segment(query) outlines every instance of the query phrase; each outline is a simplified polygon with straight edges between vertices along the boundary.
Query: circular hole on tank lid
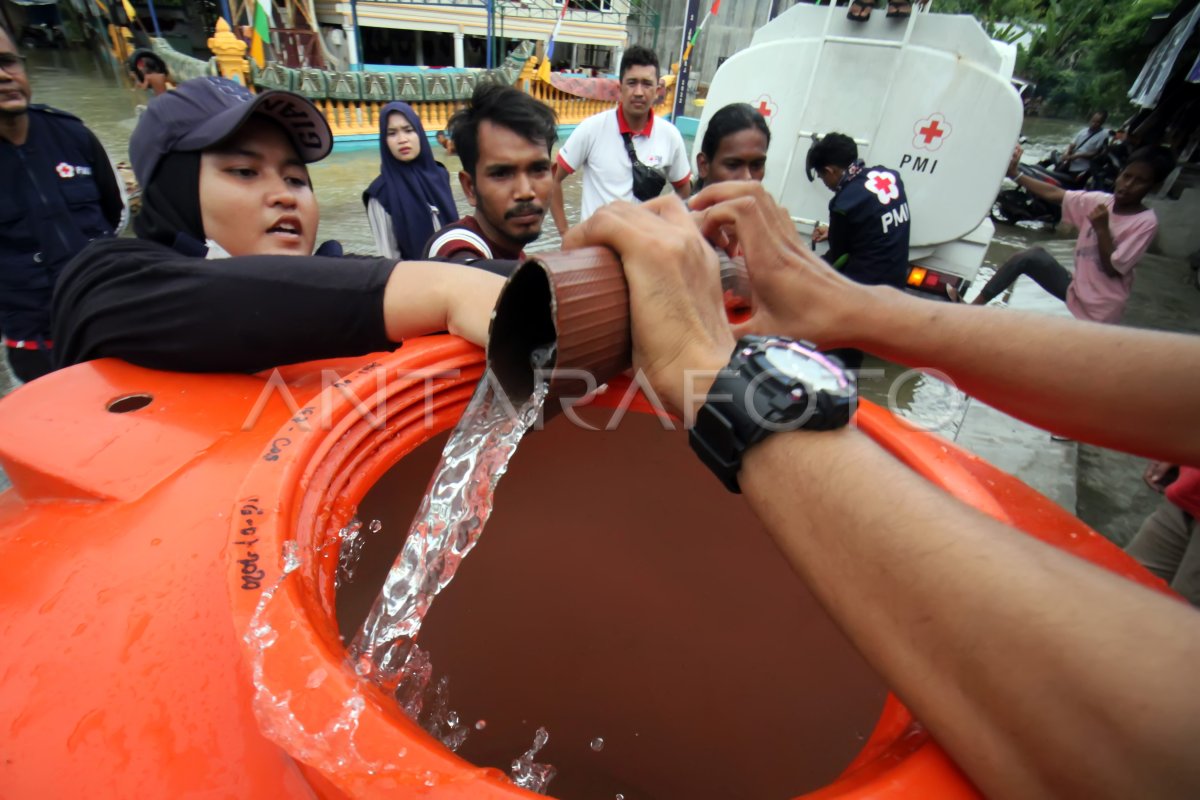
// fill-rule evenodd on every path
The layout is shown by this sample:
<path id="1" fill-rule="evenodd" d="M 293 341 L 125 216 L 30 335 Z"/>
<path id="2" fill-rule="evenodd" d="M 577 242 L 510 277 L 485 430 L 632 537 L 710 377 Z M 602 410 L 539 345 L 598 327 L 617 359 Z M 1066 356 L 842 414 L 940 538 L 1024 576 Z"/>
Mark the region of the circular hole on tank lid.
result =
<path id="1" fill-rule="evenodd" d="M 111 413 L 118 414 L 123 414 L 139 410 L 148 406 L 153 402 L 153 396 L 145 393 L 135 393 L 118 397 L 110 401 L 106 406 L 106 410 Z"/>

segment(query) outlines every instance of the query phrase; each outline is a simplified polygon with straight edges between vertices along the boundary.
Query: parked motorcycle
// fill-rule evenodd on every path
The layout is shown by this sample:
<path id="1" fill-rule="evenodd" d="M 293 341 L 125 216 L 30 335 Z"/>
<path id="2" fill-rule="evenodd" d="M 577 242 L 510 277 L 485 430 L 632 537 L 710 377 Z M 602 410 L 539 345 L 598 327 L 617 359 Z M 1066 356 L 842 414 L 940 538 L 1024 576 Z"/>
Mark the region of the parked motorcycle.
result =
<path id="1" fill-rule="evenodd" d="M 1035 165 L 1019 164 L 1020 173 L 1067 190 L 1113 191 L 1116 179 L 1128 158 L 1128 148 L 1125 142 L 1110 138 L 1104 149 L 1092 159 L 1088 171 L 1076 176 L 1057 169 L 1061 156 L 1056 150 Z M 1061 219 L 1061 206 L 1047 202 L 1036 197 L 1020 186 L 999 192 L 991 214 L 994 221 L 1012 225 L 1022 222 L 1039 222 L 1048 227 L 1056 226 Z"/>
<path id="2" fill-rule="evenodd" d="M 1012 225 L 1022 222 L 1039 222 L 1051 227 L 1056 226 L 1061 219 L 1061 208 L 1058 204 L 1047 202 L 1018 186 L 1000 191 L 993 207 L 992 216 L 994 221 Z M 1069 190 L 1083 188 L 1075 177 L 1054 168 L 1059 159 L 1057 152 L 1052 152 L 1049 157 L 1035 165 L 1021 164 L 1017 167 L 1020 173 L 1049 184 Z"/>

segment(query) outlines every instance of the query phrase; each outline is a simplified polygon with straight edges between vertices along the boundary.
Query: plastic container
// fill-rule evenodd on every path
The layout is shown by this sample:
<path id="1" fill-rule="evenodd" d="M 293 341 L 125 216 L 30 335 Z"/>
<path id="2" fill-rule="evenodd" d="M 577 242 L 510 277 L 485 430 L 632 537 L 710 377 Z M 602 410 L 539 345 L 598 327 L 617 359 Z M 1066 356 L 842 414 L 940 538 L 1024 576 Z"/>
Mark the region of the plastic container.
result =
<path id="1" fill-rule="evenodd" d="M 393 354 L 301 365 L 258 376 L 170 374 L 104 360 L 73 367 L 23 387 L 0 402 L 0 461 L 15 486 L 0 496 L 0 597 L 5 645 L 0 652 L 0 713 L 8 735 L 0 775 L 5 797 L 351 797 L 516 798 L 526 796 L 495 769 L 477 767 L 433 741 L 345 663 L 334 584 L 340 530 L 369 492 L 368 505 L 411 502 L 425 486 L 403 473 L 456 421 L 484 367 L 481 351 L 449 336 L 412 341 Z M 721 543 L 704 520 L 742 519 L 739 530 L 723 522 L 716 533 L 756 541 L 752 517 L 687 458 L 686 445 L 615 379 L 599 403 L 628 412 L 635 451 L 611 445 L 623 435 L 582 431 L 561 418 L 527 439 L 531 449 L 553 450 L 557 431 L 567 431 L 581 449 L 540 471 L 523 449 L 500 488 L 492 526 L 427 620 L 435 664 L 473 659 L 501 673 L 482 638 L 453 627 L 456 603 L 487 585 L 469 573 L 515 547 L 514 530 L 534 537 L 524 552 L 552 556 L 574 529 L 514 500 L 595 484 L 599 506 L 661 507 L 655 485 L 629 487 L 627 474 L 675 476 L 698 523 L 679 531 L 695 552 Z M 1147 585 L 1160 586 L 1125 555 L 1033 490 L 937 437 L 914 432 L 865 402 L 857 417 L 862 428 L 912 468 L 962 499 L 1044 540 Z M 842 777 L 815 791 L 813 797 L 970 797 L 976 790 L 891 697 Z M 717 725 L 722 686 L 711 687 L 692 696 L 687 718 L 651 713 L 671 687 L 633 686 L 626 697 L 645 715 L 658 770 L 619 781 L 704 778 L 746 732 Z M 669 605 L 687 585 L 696 597 L 741 582 L 691 584 L 684 573 L 643 569 L 657 539 L 624 514 L 625 570 L 612 576 L 617 600 L 657 595 Z M 634 634 L 646 620 L 596 602 L 578 629 Z M 815 742 L 834 737 L 833 726 L 804 729 L 809 709 L 795 708 L 772 740 Z M 600 754 L 551 730 L 552 745 L 579 749 L 562 764 L 611 757 L 603 769 L 621 767 L 619 736 Z M 716 641 L 719 629 L 673 627 L 677 639 L 663 643 L 667 654 Z M 839 674 L 863 671 L 823 666 L 823 644 L 804 656 L 831 677 L 816 692 L 831 695 Z M 568 699 L 587 695 L 594 687 L 572 685 L 572 671 L 559 667 L 550 676 Z M 882 693 L 854 706 L 873 721 Z M 531 627 L 557 609 L 549 603 L 521 622 Z M 298 554 L 296 569 L 285 573 L 286 553 Z M 611 697 L 614 725 L 624 700 Z M 560 780 L 564 791 L 573 779 L 564 765 Z M 729 551 L 715 550 L 716 565 L 727 563 Z M 689 746 L 675 750 L 667 732 Z M 537 650 L 528 663 L 550 662 Z"/>

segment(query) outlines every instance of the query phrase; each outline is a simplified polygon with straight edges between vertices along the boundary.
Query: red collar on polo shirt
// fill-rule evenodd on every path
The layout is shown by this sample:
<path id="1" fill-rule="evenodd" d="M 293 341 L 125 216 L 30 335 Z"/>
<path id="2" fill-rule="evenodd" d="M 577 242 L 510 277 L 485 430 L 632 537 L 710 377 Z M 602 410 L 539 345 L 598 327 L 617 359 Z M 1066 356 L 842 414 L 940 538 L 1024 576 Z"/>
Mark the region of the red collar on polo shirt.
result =
<path id="1" fill-rule="evenodd" d="M 651 134 L 654 118 L 653 108 L 649 109 L 647 121 L 645 127 L 639 131 L 634 131 L 627 123 L 623 113 L 623 110 L 619 104 L 617 110 L 617 114 L 619 133 L 623 135 L 628 132 L 637 135 L 649 137 Z"/>

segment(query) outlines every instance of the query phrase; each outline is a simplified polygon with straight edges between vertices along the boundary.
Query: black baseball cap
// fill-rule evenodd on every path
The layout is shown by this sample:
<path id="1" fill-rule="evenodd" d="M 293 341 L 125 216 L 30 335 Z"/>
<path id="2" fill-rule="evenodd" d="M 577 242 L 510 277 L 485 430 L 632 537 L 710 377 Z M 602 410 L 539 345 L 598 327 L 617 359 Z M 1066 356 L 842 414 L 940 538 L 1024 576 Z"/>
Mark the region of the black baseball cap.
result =
<path id="1" fill-rule="evenodd" d="M 274 90 L 254 94 L 237 82 L 220 77 L 204 77 L 186 81 L 151 101 L 142 115 L 130 139 L 130 161 L 138 182 L 144 186 L 150 181 L 160 161 L 167 153 L 201 151 L 219 144 L 234 134 L 254 114 L 260 114 L 276 121 L 289 136 L 300 158 L 306 163 L 318 162 L 330 153 L 333 143 L 332 133 L 323 115 L 310 101 L 291 92 Z"/>

